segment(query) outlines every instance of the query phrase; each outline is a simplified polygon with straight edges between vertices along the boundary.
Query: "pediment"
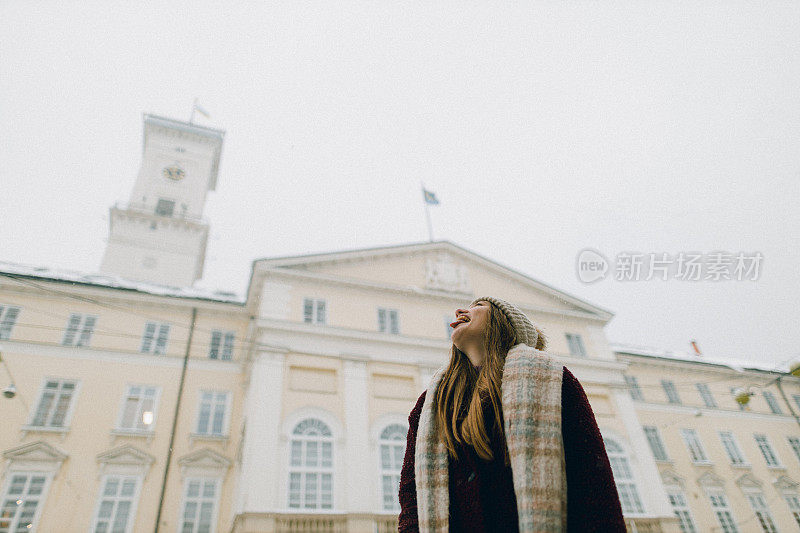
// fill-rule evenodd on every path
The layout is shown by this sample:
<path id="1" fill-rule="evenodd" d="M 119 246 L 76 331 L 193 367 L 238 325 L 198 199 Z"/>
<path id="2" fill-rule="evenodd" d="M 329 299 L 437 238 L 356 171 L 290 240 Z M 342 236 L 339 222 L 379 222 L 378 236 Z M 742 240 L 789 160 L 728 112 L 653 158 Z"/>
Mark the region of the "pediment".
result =
<path id="1" fill-rule="evenodd" d="M 709 472 L 698 478 L 697 482 L 702 486 L 711 487 L 724 487 L 724 479 L 718 476 L 711 472 Z"/>
<path id="2" fill-rule="evenodd" d="M 762 487 L 763 483 L 749 473 L 745 473 L 736 480 L 736 483 L 739 487 L 744 489 L 751 488 L 753 489 Z"/>
<path id="3" fill-rule="evenodd" d="M 61 451 L 49 444 L 43 441 L 38 441 L 7 450 L 3 453 L 3 457 L 11 461 L 44 462 L 55 462 L 62 463 L 68 456 L 66 453 Z"/>
<path id="4" fill-rule="evenodd" d="M 180 458 L 177 462 L 183 467 L 192 467 L 210 469 L 226 469 L 233 463 L 230 459 L 210 449 L 205 448 L 191 453 Z"/>
<path id="5" fill-rule="evenodd" d="M 800 484 L 794 481 L 787 476 L 782 475 L 772 483 L 778 490 L 787 491 L 797 491 Z"/>
<path id="6" fill-rule="evenodd" d="M 337 279 L 411 290 L 424 290 L 436 294 L 466 300 L 489 295 L 510 300 L 529 311 L 561 313 L 607 321 L 613 316 L 611 312 L 552 287 L 529 276 L 447 241 L 434 242 L 306 255 L 259 259 L 254 262 L 254 271 L 290 272 L 299 275 L 316 276 L 329 281 Z M 260 288 L 252 287 L 249 298 L 260 294 Z"/>
<path id="7" fill-rule="evenodd" d="M 673 471 L 671 470 L 666 470 L 661 473 L 662 482 L 666 486 L 677 486 L 684 487 L 684 479 Z"/>
<path id="8" fill-rule="evenodd" d="M 97 456 L 98 463 L 110 465 L 110 464 L 119 465 L 137 465 L 148 466 L 154 462 L 155 458 L 151 455 L 131 445 L 124 445 L 102 453 Z"/>

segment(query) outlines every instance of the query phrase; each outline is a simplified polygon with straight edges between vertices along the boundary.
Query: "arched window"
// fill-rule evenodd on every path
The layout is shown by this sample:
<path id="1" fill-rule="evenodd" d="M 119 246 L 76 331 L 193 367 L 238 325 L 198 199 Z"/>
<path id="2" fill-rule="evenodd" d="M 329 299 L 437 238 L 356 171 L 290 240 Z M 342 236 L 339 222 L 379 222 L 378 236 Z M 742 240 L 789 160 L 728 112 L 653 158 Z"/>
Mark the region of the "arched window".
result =
<path id="1" fill-rule="evenodd" d="M 399 497 L 399 489 L 400 477 L 405 451 L 406 437 L 409 429 L 399 424 L 390 424 L 381 433 L 379 442 L 381 463 L 380 468 L 382 495 L 382 507 L 384 511 L 400 512 Z"/>
<path id="2" fill-rule="evenodd" d="M 640 513 L 644 512 L 643 506 L 639 497 L 635 482 L 627 455 L 624 449 L 615 441 L 611 439 L 604 439 L 606 450 L 612 469 L 622 508 L 623 514 Z"/>
<path id="3" fill-rule="evenodd" d="M 307 509 L 332 509 L 333 447 L 333 439 L 331 431 L 327 425 L 318 419 L 310 418 L 301 421 L 295 427 L 291 435 L 291 449 L 289 475 L 289 507 Z"/>

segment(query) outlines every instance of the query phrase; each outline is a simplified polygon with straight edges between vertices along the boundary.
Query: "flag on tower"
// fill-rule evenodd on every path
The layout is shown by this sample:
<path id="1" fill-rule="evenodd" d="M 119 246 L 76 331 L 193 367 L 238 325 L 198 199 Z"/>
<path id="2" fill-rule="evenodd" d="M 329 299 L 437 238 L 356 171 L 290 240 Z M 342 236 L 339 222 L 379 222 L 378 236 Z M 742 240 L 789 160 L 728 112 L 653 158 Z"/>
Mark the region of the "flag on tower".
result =
<path id="1" fill-rule="evenodd" d="M 425 203 L 431 205 L 438 205 L 439 201 L 434 193 L 423 188 L 423 190 L 422 188 Z"/>

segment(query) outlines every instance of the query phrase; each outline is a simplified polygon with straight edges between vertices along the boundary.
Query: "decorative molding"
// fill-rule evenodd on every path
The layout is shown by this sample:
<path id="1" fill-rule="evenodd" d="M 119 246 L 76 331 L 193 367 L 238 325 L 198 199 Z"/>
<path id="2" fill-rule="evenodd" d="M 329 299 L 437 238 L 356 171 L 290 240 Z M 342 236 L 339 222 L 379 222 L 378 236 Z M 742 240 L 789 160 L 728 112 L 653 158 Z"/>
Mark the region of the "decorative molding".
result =
<path id="1" fill-rule="evenodd" d="M 472 294 L 472 289 L 469 278 L 469 273 L 466 265 L 453 259 L 452 255 L 446 252 L 439 252 L 435 258 L 431 257 L 426 260 L 426 288 L 451 292 L 467 294 Z"/>
<path id="2" fill-rule="evenodd" d="M 7 450 L 3 452 L 3 457 L 13 462 L 22 461 L 28 462 L 53 463 L 61 463 L 68 457 L 67 453 L 63 452 L 43 441 L 38 441 Z"/>
<path id="3" fill-rule="evenodd" d="M 772 482 L 774 487 L 778 490 L 784 492 L 797 492 L 799 484 L 787 476 L 782 475 Z"/>
<path id="4" fill-rule="evenodd" d="M 146 476 L 151 466 L 155 461 L 155 457 L 131 445 L 123 445 L 102 453 L 97 456 L 97 461 L 100 466 L 99 476 L 110 474 Z"/>
<path id="5" fill-rule="evenodd" d="M 668 469 L 661 472 L 661 476 L 663 485 L 668 486 L 677 486 L 682 488 L 685 486 L 685 482 L 684 478 L 683 478 L 673 471 Z"/>
<path id="6" fill-rule="evenodd" d="M 763 483 L 756 478 L 750 473 L 745 473 L 736 480 L 735 482 L 740 488 L 745 489 L 759 489 L 762 487 Z"/>
<path id="7" fill-rule="evenodd" d="M 221 477 L 226 473 L 232 464 L 232 461 L 226 457 L 208 448 L 204 448 L 183 456 L 177 461 L 180 466 L 183 478 L 196 476 Z"/>
<path id="8" fill-rule="evenodd" d="M 725 480 L 712 472 L 707 472 L 701 476 L 697 479 L 697 483 L 702 486 L 708 488 L 724 488 Z"/>

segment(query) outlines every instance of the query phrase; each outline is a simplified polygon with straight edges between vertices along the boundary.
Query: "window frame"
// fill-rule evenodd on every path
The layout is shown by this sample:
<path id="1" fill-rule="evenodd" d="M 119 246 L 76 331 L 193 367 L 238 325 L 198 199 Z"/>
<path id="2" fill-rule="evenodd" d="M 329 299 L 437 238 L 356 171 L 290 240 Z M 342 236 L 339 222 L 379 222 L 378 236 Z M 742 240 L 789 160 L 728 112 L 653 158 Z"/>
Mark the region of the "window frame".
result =
<path id="1" fill-rule="evenodd" d="M 406 439 L 408 431 L 408 426 L 395 422 L 385 424 L 379 433 L 378 444 L 378 480 L 380 491 L 381 512 L 400 512 L 400 505 L 397 496 L 399 489 L 399 485 L 406 447 Z M 396 489 L 391 492 L 392 504 L 391 508 L 386 509 L 387 496 L 383 482 L 386 475 L 392 476 L 392 483 L 396 477 L 397 479 Z M 384 467 L 383 458 L 383 446 L 389 447 L 390 462 L 395 463 L 396 456 L 394 455 L 398 447 L 402 449 L 399 460 L 399 465 L 395 468 L 388 468 Z M 400 430 L 401 439 L 393 439 L 385 438 L 384 434 L 391 429 L 393 430 L 396 425 Z"/>
<path id="2" fill-rule="evenodd" d="M 657 426 L 651 426 L 642 426 L 644 432 L 655 461 L 662 462 L 671 462 L 664 443 Z M 659 457 L 656 451 L 656 447 L 658 447 L 662 453 L 662 457 Z M 654 439 L 655 443 L 658 446 L 654 446 Z"/>
<path id="3" fill-rule="evenodd" d="M 209 351 L 207 355 L 208 359 L 212 360 L 229 361 L 233 360 L 233 355 L 235 347 L 235 338 L 236 334 L 235 330 L 227 330 L 215 329 L 211 331 L 211 339 L 209 345 Z M 219 339 L 215 346 L 214 336 L 219 335 Z M 216 349 L 216 356 L 212 356 L 212 355 Z M 230 344 L 228 344 L 228 339 L 230 339 Z"/>
<path id="4" fill-rule="evenodd" d="M 82 347 L 90 347 L 92 338 L 99 317 L 96 315 L 71 312 L 67 320 L 61 342 L 61 346 Z M 73 332 L 69 329 L 74 317 L 77 317 L 77 324 Z M 87 329 L 87 321 L 92 320 L 91 324 Z M 83 342 L 84 336 L 88 338 Z"/>
<path id="5" fill-rule="evenodd" d="M 707 383 L 696 383 L 696 388 L 701 397 L 706 408 L 718 408 L 718 405 Z"/>
<path id="6" fill-rule="evenodd" d="M 114 429 L 115 432 L 120 432 L 142 434 L 150 434 L 154 432 L 158 416 L 158 410 L 162 389 L 160 386 L 151 384 L 127 383 L 125 390 L 122 396 Z M 155 388 L 155 393 L 153 399 L 153 421 L 150 425 L 149 429 L 140 429 L 137 427 L 131 428 L 122 426 L 122 423 L 128 398 L 133 387 L 139 387 L 143 389 L 150 388 Z M 142 396 L 140 396 L 137 406 L 137 414 L 135 420 L 141 420 L 142 410 Z"/>
<path id="7" fill-rule="evenodd" d="M 4 304 L 0 304 L 0 340 L 11 340 L 11 335 L 19 317 L 22 308 L 16 305 Z M 13 309 L 14 315 L 11 320 L 8 319 L 8 315 Z"/>
<path id="8" fill-rule="evenodd" d="M 588 352 L 587 352 L 581 335 L 574 333 L 565 333 L 566 338 L 570 355 L 577 357 L 588 357 Z"/>
<path id="9" fill-rule="evenodd" d="M 143 475 L 128 474 L 110 473 L 103 475 L 98 486 L 98 491 L 90 528 L 90 532 L 96 531 L 103 500 L 105 499 L 105 492 L 107 480 L 115 477 L 120 479 L 120 488 L 124 479 L 135 479 L 134 493 L 131 499 L 131 504 L 125 528 L 125 533 L 131 533 L 135 521 L 136 513 L 143 483 Z M 118 496 L 114 496 L 114 505 L 111 518 L 115 518 L 118 507 L 116 504 L 122 499 Z M 108 531 L 111 531 L 111 527 L 113 520 L 109 519 L 109 527 Z"/>
<path id="10" fill-rule="evenodd" d="M 10 497 L 9 490 L 12 485 L 13 477 L 23 475 L 27 476 L 28 480 L 25 485 L 25 492 L 30 486 L 30 479 L 34 476 L 41 476 L 45 478 L 37 505 L 31 524 L 30 530 L 36 531 L 48 496 L 51 483 L 55 474 L 55 471 L 45 471 L 26 468 L 8 468 L 4 474 L 4 478 L 0 495 L 0 512 L 2 512 L 4 501 Z M 9 533 L 19 528 L 19 515 L 15 514 L 15 517 L 9 523 Z M 16 525 L 12 529 L 11 525 L 14 524 L 16 519 Z"/>
<path id="11" fill-rule="evenodd" d="M 749 504 L 753 515 L 765 533 L 779 533 L 775 523 L 775 519 L 769 507 L 765 494 L 760 490 L 752 488 L 750 489 L 743 490 L 745 497 Z M 757 497 L 759 501 L 759 507 L 752 501 Z M 771 528 L 770 530 L 764 522 L 768 520 Z M 762 516 L 758 513 L 765 513 L 766 516 Z"/>
<path id="12" fill-rule="evenodd" d="M 695 429 L 691 428 L 681 428 L 680 431 L 681 436 L 686 446 L 690 459 L 693 464 L 699 464 L 703 465 L 712 464 L 703 445 L 699 435 Z M 702 458 L 697 460 L 695 457 L 697 455 L 694 451 L 698 451 Z M 692 443 L 696 444 L 696 450 L 692 447 Z M 693 437 L 693 443 L 690 441 L 689 436 Z"/>
<path id="13" fill-rule="evenodd" d="M 631 396 L 634 401 L 645 401 L 641 388 L 636 377 L 627 374 L 623 374 L 623 378 L 628 386 L 628 390 Z"/>
<path id="14" fill-rule="evenodd" d="M 377 315 L 378 331 L 381 333 L 385 333 L 395 335 L 399 335 L 400 333 L 399 310 L 395 308 L 377 307 Z M 384 316 L 383 329 L 381 323 L 381 316 L 382 312 Z M 394 317 L 394 323 L 392 320 Z"/>
<path id="15" fill-rule="evenodd" d="M 675 381 L 662 379 L 661 384 L 667 399 L 667 403 L 674 405 L 683 405 L 674 382 Z"/>
<path id="16" fill-rule="evenodd" d="M 782 415 L 784 414 L 779 404 L 775 395 L 771 391 L 763 390 L 762 394 L 771 412 L 771 414 Z"/>
<path id="17" fill-rule="evenodd" d="M 720 487 L 708 487 L 705 490 L 711 509 L 719 524 L 719 529 L 724 533 L 728 533 L 728 530 L 720 518 L 720 513 L 726 513 L 730 519 L 730 521 L 733 526 L 731 533 L 739 533 L 739 526 L 733 513 L 726 492 Z M 720 498 L 725 505 L 723 506 L 715 506 L 713 498 L 715 497 Z M 717 509 L 722 509 L 721 511 L 717 511 Z"/>
<path id="18" fill-rule="evenodd" d="M 176 529 L 177 533 L 182 533 L 184 523 L 186 507 L 189 499 L 188 492 L 190 482 L 195 481 L 200 481 L 200 498 L 199 502 L 202 503 L 202 498 L 203 484 L 207 481 L 213 481 L 215 484 L 215 493 L 210 528 L 208 533 L 216 533 L 219 520 L 219 514 L 222 492 L 223 478 L 220 476 L 213 476 L 194 475 L 183 478 L 182 494 L 178 517 L 176 521 Z M 196 521 L 192 528 L 192 533 L 196 532 L 199 525 Z M 198 514 L 200 510 L 198 507 Z"/>
<path id="19" fill-rule="evenodd" d="M 622 443 L 621 439 L 603 436 L 603 438 L 609 461 L 615 481 L 618 495 L 623 512 L 627 516 L 643 516 L 648 512 L 638 490 L 638 481 L 631 460 L 631 455 L 626 447 Z M 634 508 L 626 511 L 625 504 L 629 499 Z M 615 463 L 625 471 L 615 471 Z M 638 509 L 635 507 L 638 503 Z"/>
<path id="20" fill-rule="evenodd" d="M 303 323 L 315 325 L 328 325 L 328 308 L 326 299 L 310 297 L 304 297 L 303 302 Z M 311 320 L 306 320 L 306 308 L 308 302 L 311 302 Z M 322 320 L 320 320 L 320 315 L 322 316 Z M 320 313 L 320 306 L 322 310 Z"/>
<path id="21" fill-rule="evenodd" d="M 697 525 L 692 513 L 686 497 L 686 493 L 683 488 L 677 485 L 668 485 L 664 487 L 670 504 L 673 511 L 678 520 L 679 527 L 682 533 L 698 533 Z M 675 495 L 683 501 L 682 505 L 677 505 L 673 501 Z M 691 528 L 687 530 L 684 527 L 684 518 L 688 520 L 688 524 Z M 679 512 L 685 513 L 683 517 Z"/>
<path id="22" fill-rule="evenodd" d="M 738 440 L 732 431 L 728 430 L 718 430 L 717 432 L 724 451 L 729 460 L 729 465 L 737 467 L 747 467 L 751 466 L 743 452 Z M 726 443 L 725 435 L 729 437 L 728 442 L 742 461 L 735 461 Z"/>
<path id="23" fill-rule="evenodd" d="M 142 340 L 139 352 L 143 354 L 156 355 L 166 355 L 169 342 L 169 335 L 171 328 L 171 324 L 168 322 L 160 322 L 152 320 L 148 320 L 145 324 L 145 328 L 142 334 Z M 154 325 L 154 331 L 145 351 L 145 340 L 147 337 L 147 329 L 150 324 Z M 165 330 L 163 347 L 163 351 L 159 351 L 159 345 L 161 334 Z"/>
<path id="24" fill-rule="evenodd" d="M 286 460 L 287 468 L 284 489 L 286 508 L 294 512 L 332 512 L 336 509 L 335 498 L 336 483 L 337 479 L 336 472 L 338 467 L 336 459 L 337 447 L 337 441 L 333 426 L 326 420 L 313 414 L 309 414 L 294 421 L 289 429 Z M 313 473 L 319 476 L 318 481 L 319 492 L 316 507 L 306 506 L 306 479 L 304 474 Z M 311 435 L 295 433 L 300 425 L 310 420 L 320 424 L 328 431 L 329 435 Z M 308 445 L 304 446 L 303 442 L 314 441 L 318 446 L 317 456 L 320 460 L 317 465 L 306 465 L 304 459 L 308 452 Z M 329 474 L 331 483 L 330 492 L 330 507 L 323 507 L 322 475 Z M 298 489 L 299 498 L 297 507 L 292 507 L 292 474 L 300 474 L 300 483 Z M 323 451 L 323 443 L 330 443 L 330 465 L 325 467 L 322 463 Z M 300 464 L 295 466 L 292 462 L 294 441 L 300 442 Z"/>
<path id="25" fill-rule="evenodd" d="M 757 446 L 768 468 L 777 469 L 783 469 L 785 468 L 782 462 L 770 440 L 767 434 L 763 433 L 754 433 L 753 436 Z M 761 442 L 759 442 L 759 437 L 763 437 L 763 442 L 770 454 L 775 460 L 775 464 L 770 464 Z"/>
<path id="26" fill-rule="evenodd" d="M 197 408 L 193 427 L 194 429 L 193 436 L 203 438 L 230 438 L 230 421 L 232 413 L 232 391 L 208 389 L 199 389 L 198 396 L 196 404 Z M 214 414 L 214 410 L 217 394 L 225 394 L 225 412 L 222 423 L 222 433 L 217 434 L 212 432 L 205 433 L 199 432 L 199 424 L 202 410 L 203 394 L 208 393 L 213 394 L 213 402 L 211 408 L 207 427 L 213 430 Z"/>
<path id="27" fill-rule="evenodd" d="M 58 377 L 44 377 L 40 383 L 39 390 L 37 394 L 37 400 L 30 413 L 27 421 L 25 429 L 31 430 L 65 432 L 70 431 L 71 423 L 78 397 L 82 381 L 78 379 Z M 63 424 L 61 426 L 45 425 L 34 425 L 36 418 L 43 396 L 47 389 L 47 383 L 51 381 L 59 381 L 59 391 L 61 391 L 61 382 L 73 382 L 74 386 L 69 405 L 64 416 Z M 57 402 L 57 398 L 54 398 L 53 402 L 48 410 L 48 415 L 44 418 L 51 419 L 54 413 Z"/>

